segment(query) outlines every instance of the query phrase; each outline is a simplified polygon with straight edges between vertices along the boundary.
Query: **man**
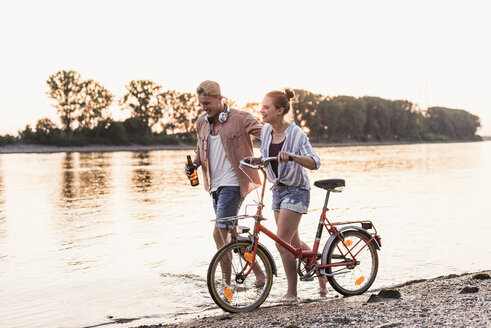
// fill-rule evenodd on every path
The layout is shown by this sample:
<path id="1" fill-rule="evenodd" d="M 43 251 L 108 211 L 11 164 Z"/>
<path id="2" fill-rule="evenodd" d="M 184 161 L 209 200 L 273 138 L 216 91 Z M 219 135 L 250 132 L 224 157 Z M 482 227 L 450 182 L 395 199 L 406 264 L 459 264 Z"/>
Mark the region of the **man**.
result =
<path id="1" fill-rule="evenodd" d="M 252 182 L 239 168 L 239 161 L 244 158 L 253 155 L 253 149 L 251 135 L 259 138 L 262 126 L 252 115 L 246 112 L 230 108 L 224 103 L 219 84 L 208 80 L 201 83 L 197 89 L 198 100 L 205 113 L 197 120 L 197 145 L 195 157 L 193 161 L 195 168 L 202 166 L 203 179 L 205 190 L 209 191 L 213 199 L 213 205 L 217 219 L 237 215 L 241 204 L 246 195 L 260 183 L 259 173 L 246 167 L 247 173 L 251 178 Z M 228 235 L 233 231 L 236 222 L 216 222 L 213 235 L 218 250 L 228 242 Z M 186 175 L 191 173 L 186 167 Z"/>

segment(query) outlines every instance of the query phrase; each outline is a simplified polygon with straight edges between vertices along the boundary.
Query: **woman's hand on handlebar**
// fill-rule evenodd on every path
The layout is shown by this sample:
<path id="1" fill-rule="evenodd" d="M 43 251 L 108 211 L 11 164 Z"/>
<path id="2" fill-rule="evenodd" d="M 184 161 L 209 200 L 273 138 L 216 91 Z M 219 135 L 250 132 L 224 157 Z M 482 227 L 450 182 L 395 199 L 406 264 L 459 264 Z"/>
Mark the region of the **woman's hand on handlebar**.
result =
<path id="1" fill-rule="evenodd" d="M 284 151 L 280 151 L 278 155 L 278 162 L 282 163 L 290 161 L 293 161 L 294 156 L 295 155 Z"/>

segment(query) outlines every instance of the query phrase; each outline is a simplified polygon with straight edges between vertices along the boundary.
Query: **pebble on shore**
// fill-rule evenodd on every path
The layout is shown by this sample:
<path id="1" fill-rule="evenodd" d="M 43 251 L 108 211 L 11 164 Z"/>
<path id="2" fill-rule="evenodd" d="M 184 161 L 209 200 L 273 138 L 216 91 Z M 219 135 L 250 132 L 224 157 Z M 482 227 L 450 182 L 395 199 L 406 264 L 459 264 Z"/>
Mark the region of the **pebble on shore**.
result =
<path id="1" fill-rule="evenodd" d="M 249 313 L 227 314 L 164 325 L 141 326 L 138 328 L 177 327 L 189 328 L 196 327 L 255 327 L 299 327 L 435 327 L 491 327 L 491 280 L 487 271 L 476 274 L 449 275 L 426 280 L 418 280 L 409 282 L 378 291 L 378 295 L 367 293 L 357 296 L 339 298 L 293 305 L 281 305 L 259 308 Z M 474 287 L 472 293 L 460 293 L 466 287 Z M 376 297 L 378 301 L 368 301 Z"/>

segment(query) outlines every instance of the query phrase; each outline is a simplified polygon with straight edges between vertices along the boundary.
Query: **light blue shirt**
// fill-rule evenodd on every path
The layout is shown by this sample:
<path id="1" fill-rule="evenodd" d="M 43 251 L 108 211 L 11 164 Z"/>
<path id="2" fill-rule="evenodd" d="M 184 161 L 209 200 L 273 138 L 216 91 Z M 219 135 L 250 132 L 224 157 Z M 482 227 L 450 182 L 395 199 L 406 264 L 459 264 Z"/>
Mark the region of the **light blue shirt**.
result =
<path id="1" fill-rule="evenodd" d="M 280 182 L 288 186 L 310 190 L 310 183 L 306 169 L 300 165 L 292 161 L 278 164 L 278 177 L 276 177 L 270 165 L 266 169 L 268 181 L 275 185 Z M 320 167 L 320 160 L 314 151 L 306 135 L 295 123 L 291 123 L 285 131 L 285 139 L 281 151 L 292 153 L 297 155 L 308 156 L 312 157 L 316 164 L 315 170 Z M 269 157 L 269 150 L 272 139 L 272 126 L 268 124 L 261 129 L 261 139 L 262 143 L 260 151 L 263 158 Z"/>

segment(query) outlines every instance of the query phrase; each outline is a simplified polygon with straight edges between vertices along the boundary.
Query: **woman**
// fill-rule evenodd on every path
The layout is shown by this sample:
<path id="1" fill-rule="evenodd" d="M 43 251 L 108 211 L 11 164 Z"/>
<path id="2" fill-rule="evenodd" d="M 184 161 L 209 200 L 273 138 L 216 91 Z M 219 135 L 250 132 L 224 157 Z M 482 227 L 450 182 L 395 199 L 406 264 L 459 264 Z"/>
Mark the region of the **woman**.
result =
<path id="1" fill-rule="evenodd" d="M 261 135 L 262 144 L 261 149 L 262 158 L 278 156 L 278 162 L 271 162 L 267 169 L 268 180 L 273 184 L 273 207 L 277 228 L 277 235 L 282 239 L 303 250 L 310 250 L 308 246 L 299 239 L 298 228 L 302 215 L 307 213 L 310 200 L 310 184 L 306 169 L 319 169 L 320 161 L 311 146 L 307 136 L 295 123 L 289 123 L 285 118 L 291 109 L 290 100 L 294 97 L 294 93 L 287 89 L 283 91 L 270 91 L 263 99 L 260 112 L 262 116 L 262 121 L 267 124 L 262 128 Z M 278 301 L 282 302 L 297 302 L 297 284 L 296 261 L 293 255 L 277 243 L 278 250 L 281 256 L 287 279 L 288 285 L 287 293 Z M 319 291 L 322 296 L 326 296 L 326 277 L 319 277 Z M 258 163 L 261 158 L 248 158 L 254 163 Z"/>

